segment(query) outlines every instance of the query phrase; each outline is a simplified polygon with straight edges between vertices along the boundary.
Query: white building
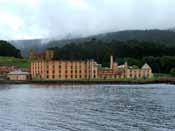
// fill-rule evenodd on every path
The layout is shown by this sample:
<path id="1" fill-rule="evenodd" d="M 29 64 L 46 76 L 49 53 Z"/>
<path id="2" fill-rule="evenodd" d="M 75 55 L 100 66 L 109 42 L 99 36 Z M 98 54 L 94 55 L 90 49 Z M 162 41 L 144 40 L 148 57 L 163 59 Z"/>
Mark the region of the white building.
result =
<path id="1" fill-rule="evenodd" d="M 30 73 L 28 72 L 24 72 L 20 70 L 16 70 L 18 71 L 14 71 L 7 74 L 7 78 L 10 80 L 20 80 L 18 81 L 22 80 L 20 81 L 24 80 L 28 80 L 32 77 L 30 77 Z"/>

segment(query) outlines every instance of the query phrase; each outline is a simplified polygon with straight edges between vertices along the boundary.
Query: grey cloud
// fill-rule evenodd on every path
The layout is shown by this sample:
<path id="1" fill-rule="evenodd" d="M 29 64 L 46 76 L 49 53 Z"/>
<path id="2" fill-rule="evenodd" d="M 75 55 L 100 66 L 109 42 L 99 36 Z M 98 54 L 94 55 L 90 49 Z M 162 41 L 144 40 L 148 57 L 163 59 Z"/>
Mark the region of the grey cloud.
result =
<path id="1" fill-rule="evenodd" d="M 25 37 L 25 36 L 34 37 L 61 38 L 69 34 L 85 36 L 93 34 L 122 30 L 131 29 L 149 29 L 156 28 L 163 29 L 173 27 L 175 22 L 175 1 L 171 0 L 49 0 L 35 0 L 39 2 L 35 8 L 29 7 L 25 4 L 26 8 L 20 8 L 16 5 L 11 13 L 19 17 L 23 21 L 24 25 L 19 32 L 18 36 Z M 35 6 L 35 3 L 31 4 Z"/>

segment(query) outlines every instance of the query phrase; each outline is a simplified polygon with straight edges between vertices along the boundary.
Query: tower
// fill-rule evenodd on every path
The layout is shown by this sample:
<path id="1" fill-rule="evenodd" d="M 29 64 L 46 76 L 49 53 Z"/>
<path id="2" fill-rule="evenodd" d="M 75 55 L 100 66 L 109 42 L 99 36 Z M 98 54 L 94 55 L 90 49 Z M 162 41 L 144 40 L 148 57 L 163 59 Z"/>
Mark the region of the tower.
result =
<path id="1" fill-rule="evenodd" d="M 113 56 L 111 54 L 110 59 L 110 69 L 113 69 L 113 65 L 114 61 L 113 60 Z"/>
<path id="2" fill-rule="evenodd" d="M 128 68 L 128 65 L 127 60 L 124 64 L 124 67 L 127 68 Z"/>
<path id="3" fill-rule="evenodd" d="M 29 52 L 29 59 L 30 61 L 34 59 L 35 55 L 32 49 L 30 49 Z"/>

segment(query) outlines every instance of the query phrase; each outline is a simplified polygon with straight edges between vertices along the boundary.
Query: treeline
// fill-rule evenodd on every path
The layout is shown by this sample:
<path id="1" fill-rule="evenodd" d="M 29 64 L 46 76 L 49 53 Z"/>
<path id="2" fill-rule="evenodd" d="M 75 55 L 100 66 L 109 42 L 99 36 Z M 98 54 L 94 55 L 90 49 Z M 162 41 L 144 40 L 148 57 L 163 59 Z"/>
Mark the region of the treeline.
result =
<path id="1" fill-rule="evenodd" d="M 164 44 L 160 44 L 152 42 L 141 42 L 134 40 L 126 41 L 124 42 L 120 41 L 104 42 L 94 39 L 92 39 L 92 40 L 80 43 L 80 44 L 71 43 L 62 47 L 56 47 L 51 49 L 54 49 L 56 54 L 55 59 L 77 60 L 82 59 L 82 60 L 89 59 L 95 59 L 98 63 L 102 63 L 105 66 L 109 65 L 109 56 L 111 55 L 115 56 L 117 61 L 121 64 L 126 60 L 128 61 L 129 65 L 134 65 L 132 64 L 139 66 L 143 65 L 143 63 L 148 62 L 146 63 L 150 64 L 154 72 L 161 73 L 169 73 L 171 69 L 175 67 L 175 46 L 167 46 Z"/>
<path id="2" fill-rule="evenodd" d="M 21 58 L 21 55 L 20 50 L 17 49 L 12 45 L 8 42 L 6 41 L 0 40 L 0 56 L 7 56 L 12 57 Z"/>
<path id="3" fill-rule="evenodd" d="M 175 42 L 175 31 L 171 30 L 125 30 L 127 31 L 123 31 L 108 33 L 104 35 L 100 35 L 96 37 L 98 39 L 107 41 L 116 40 L 125 41 L 130 40 L 147 41 L 152 42 L 156 42 L 168 45 L 173 45 Z"/>

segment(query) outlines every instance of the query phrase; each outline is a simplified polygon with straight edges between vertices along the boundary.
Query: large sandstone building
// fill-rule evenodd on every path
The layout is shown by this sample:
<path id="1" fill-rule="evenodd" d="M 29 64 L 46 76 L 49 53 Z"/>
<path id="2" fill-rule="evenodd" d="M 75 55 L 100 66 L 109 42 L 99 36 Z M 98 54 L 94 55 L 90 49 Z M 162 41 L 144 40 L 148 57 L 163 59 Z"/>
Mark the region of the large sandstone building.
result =
<path id="1" fill-rule="evenodd" d="M 45 51 L 47 52 L 38 55 L 31 52 L 30 54 L 31 64 L 31 71 L 32 79 L 45 80 L 82 80 L 103 79 L 125 79 L 123 78 L 130 79 L 146 78 L 150 78 L 153 76 L 151 67 L 147 64 L 144 64 L 141 69 L 140 69 L 135 66 L 128 66 L 127 62 L 126 61 L 124 65 L 119 65 L 113 60 L 113 56 L 110 57 L 110 67 L 103 67 L 99 64 L 93 60 L 81 61 L 82 60 L 77 61 L 63 60 L 54 60 L 54 55 L 53 51 Z"/>
<path id="2" fill-rule="evenodd" d="M 32 77 L 33 79 L 50 80 L 66 80 L 83 79 L 94 79 L 98 78 L 97 74 L 98 72 L 97 68 L 97 64 L 94 60 L 82 61 L 67 61 L 59 60 L 61 61 L 52 60 L 54 56 L 52 51 L 46 51 L 44 55 L 44 56 L 41 57 L 41 55 L 38 56 L 38 58 L 35 54 L 34 57 L 30 56 L 31 59 L 32 57 L 31 70 Z"/>

